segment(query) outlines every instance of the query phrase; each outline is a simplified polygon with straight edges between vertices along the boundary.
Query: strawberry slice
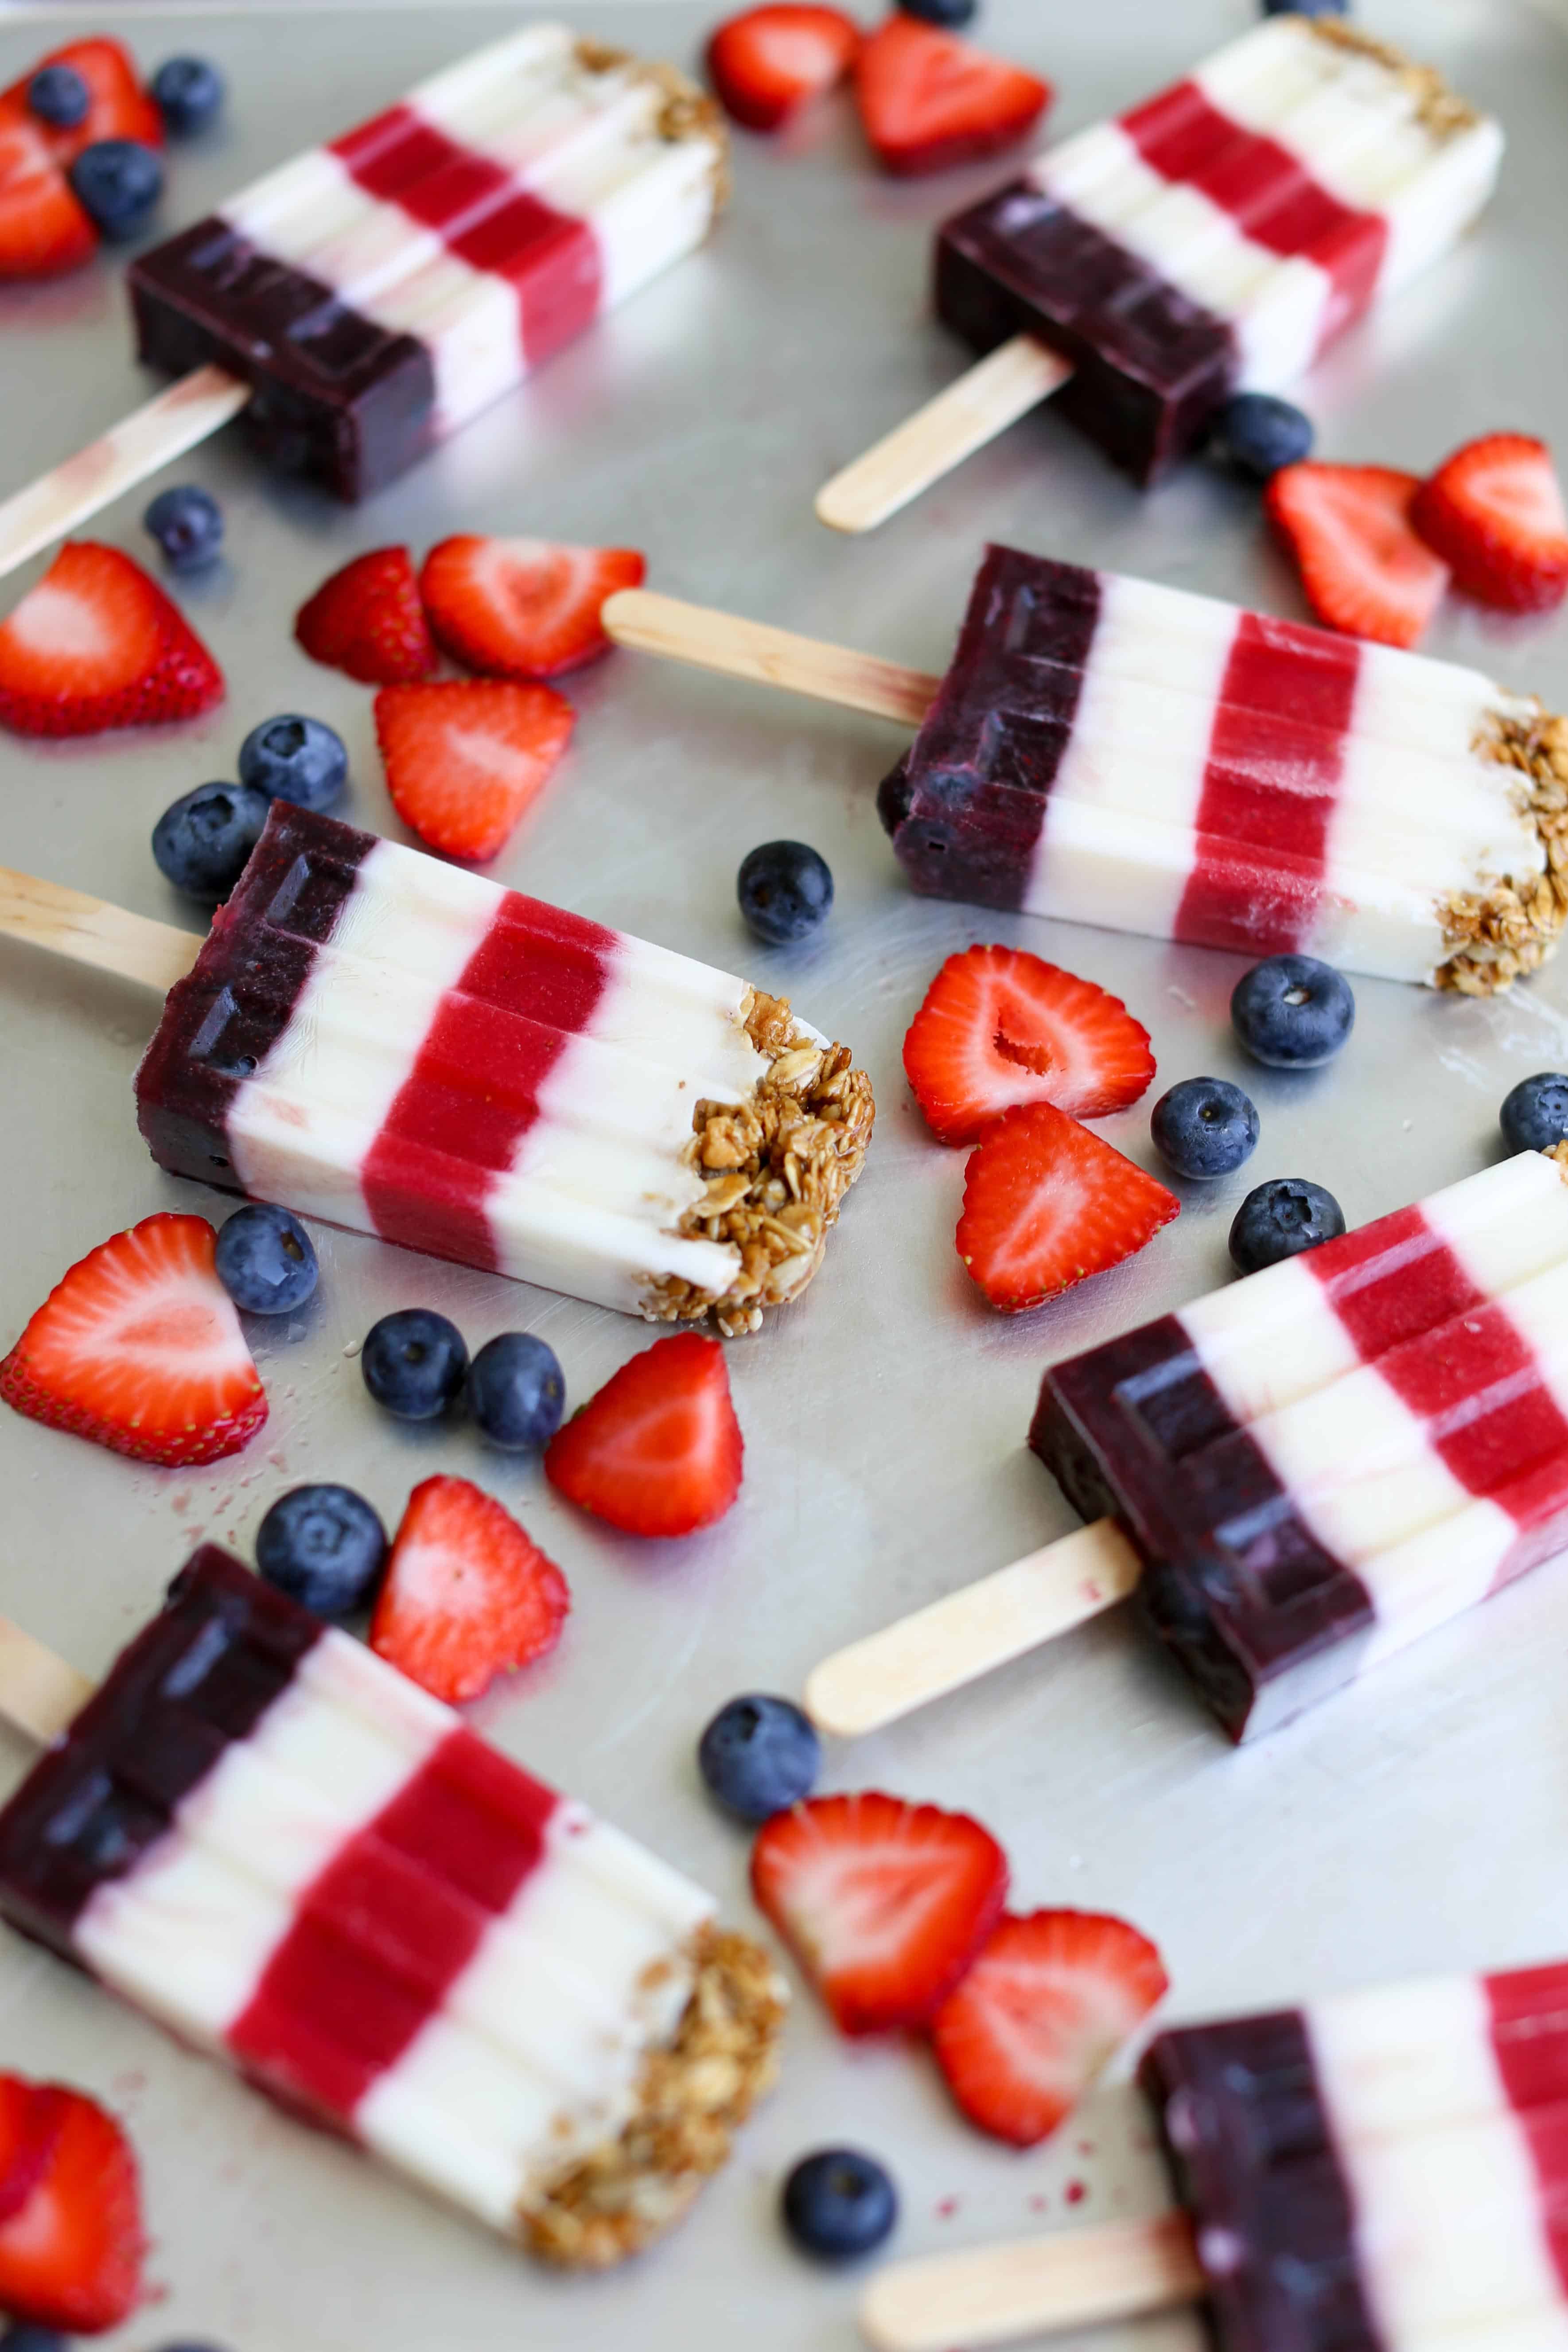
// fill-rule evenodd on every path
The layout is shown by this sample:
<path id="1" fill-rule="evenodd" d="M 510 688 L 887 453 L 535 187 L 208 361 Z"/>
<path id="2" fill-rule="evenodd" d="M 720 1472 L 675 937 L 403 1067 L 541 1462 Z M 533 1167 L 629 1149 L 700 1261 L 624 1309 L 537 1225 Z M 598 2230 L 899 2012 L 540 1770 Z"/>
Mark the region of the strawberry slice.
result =
<path id="1" fill-rule="evenodd" d="M 1522 613 L 1552 608 L 1568 595 L 1568 514 L 1550 449 L 1537 438 L 1518 434 L 1498 432 L 1468 444 L 1452 455 L 1417 492 L 1410 513 L 1414 528 L 1451 568 L 1457 586 L 1483 603 Z"/>
<path id="2" fill-rule="evenodd" d="M 1394 469 L 1302 462 L 1284 467 L 1271 478 L 1265 495 L 1266 511 L 1296 560 L 1308 602 L 1319 620 L 1347 634 L 1409 649 L 1418 641 L 1448 585 L 1448 568 L 1417 536 L 1411 523 L 1412 504 L 1420 487 L 1417 478 Z"/>
<path id="3" fill-rule="evenodd" d="M 532 1662 L 554 1648 L 571 1604 L 566 1580 L 499 1502 L 465 1478 L 437 1475 L 415 1487 L 395 1536 L 371 1627 L 371 1645 L 382 1657 L 438 1698 L 454 1705 L 479 1697 L 498 1675 Z"/>
<path id="4" fill-rule="evenodd" d="M 543 1458 L 547 1478 L 570 1501 L 626 1532 L 650 1537 L 680 1537 L 719 1520 L 732 1506 L 742 1480 L 743 1440 L 733 1409 L 723 1350 L 716 1339 L 689 1331 L 661 1340 L 629 1360 L 557 1432 Z"/>
<path id="5" fill-rule="evenodd" d="M 992 1304 L 1006 1314 L 1027 1310 L 1138 1253 L 1160 1228 L 1179 1214 L 1180 1202 L 1163 1184 L 1048 1102 L 1037 1102 L 1009 1110 L 989 1127 L 967 1164 L 963 1208 L 955 1236 L 960 1257 Z"/>
<path id="6" fill-rule="evenodd" d="M 116 2120 L 87 2095 L 63 2086 L 35 2084 L 10 2074 L 0 2076 L 0 2305 L 12 2319 L 73 2333 L 94 2334 L 120 2325 L 141 2301 L 144 2239 L 137 2164 L 129 2141 Z"/>
<path id="7" fill-rule="evenodd" d="M 63 169 L 88 145 L 108 139 L 129 139 L 155 148 L 163 145 L 164 127 L 159 109 L 140 82 L 133 60 L 120 42 L 104 36 L 91 36 L 52 49 L 0 94 L 0 121 L 20 113 L 36 124 L 55 162 Z M 68 127 L 47 124 L 31 115 L 26 104 L 26 91 L 33 78 L 44 66 L 59 64 L 72 68 L 85 81 L 90 97 L 88 112 L 80 122 Z"/>
<path id="8" fill-rule="evenodd" d="M 935 2055 L 960 2108 L 982 2130 L 1018 2147 L 1033 2146 L 1058 2126 L 1167 1990 L 1168 1979 L 1157 1948 L 1135 1928 L 1116 1916 L 1044 1909 L 1027 1916 L 1005 1916 L 963 1979 L 938 2011 L 931 2029 Z"/>
<path id="9" fill-rule="evenodd" d="M 294 634 L 310 657 L 367 684 L 392 685 L 427 678 L 438 664 L 409 552 L 404 546 L 391 546 L 365 552 L 330 576 L 297 613 Z"/>
<path id="10" fill-rule="evenodd" d="M 839 9 L 826 5 L 774 5 L 754 7 L 721 25 L 710 38 L 707 66 L 720 100 L 734 120 L 749 129 L 766 132 L 777 129 L 810 101 L 837 85 L 852 67 L 863 43 L 859 27 Z"/>
<path id="11" fill-rule="evenodd" d="M 1115 995 L 1026 951 L 998 945 L 977 945 L 949 958 L 938 971 L 904 1040 L 903 1059 L 908 1080 L 933 1132 L 945 1143 L 974 1142 L 992 1119 L 1016 1104 L 1046 1099 L 1077 1118 L 1100 1117 L 1126 1108 L 1145 1091 L 1156 1070 L 1148 1034 Z"/>
<path id="12" fill-rule="evenodd" d="M 224 678 L 215 661 L 161 588 L 126 555 L 98 542 L 83 541 L 64 544 L 48 571 L 0 625 L 0 723 L 22 734 L 53 737 L 86 735 L 121 727 L 154 725 L 197 716 L 223 698 Z"/>
<path id="13" fill-rule="evenodd" d="M 53 277 L 77 267 L 91 257 L 100 243 L 96 227 L 72 191 L 42 136 L 44 127 L 26 113 L 17 114 L 0 105 L 0 279 Z"/>
<path id="14" fill-rule="evenodd" d="M 620 589 L 639 586 L 646 574 L 645 558 L 636 551 L 558 545 L 528 539 L 503 539 L 465 534 L 447 539 L 431 550 L 419 576 L 419 589 L 432 632 L 439 645 L 454 658 L 486 675 L 522 679 L 549 677 L 592 662 L 611 649 L 600 620 L 604 602 Z"/>
<path id="15" fill-rule="evenodd" d="M 100 1244 L 66 1273 L 0 1365 L 0 1398 L 24 1415 L 136 1458 L 178 1467 L 209 1462 L 239 1451 L 267 1419 L 267 1400 L 232 1302 L 215 1273 L 215 1229 L 199 1216 L 161 1212 Z"/>
<path id="16" fill-rule="evenodd" d="M 497 855 L 556 766 L 571 736 L 575 715 L 564 698 L 548 687 L 510 682 L 468 680 L 388 687 L 374 698 L 374 721 L 391 797 L 400 816 L 430 847 L 459 858 L 482 862 Z"/>
<path id="17" fill-rule="evenodd" d="M 751 1876 L 753 1897 L 811 1976 L 840 2032 L 854 2035 L 920 2025 L 931 2019 L 969 1966 L 1000 1916 L 1009 1881 L 1006 1858 L 993 1836 L 973 1819 L 876 1792 L 812 1799 L 770 1819 L 753 1845 Z"/>
<path id="18" fill-rule="evenodd" d="M 904 176 L 928 173 L 989 154 L 1023 138 L 1037 121 L 1053 97 L 1052 86 L 1022 68 L 989 55 L 950 33 L 901 13 L 894 15 L 864 43 L 855 68 L 855 96 L 867 136 L 885 171 Z"/>

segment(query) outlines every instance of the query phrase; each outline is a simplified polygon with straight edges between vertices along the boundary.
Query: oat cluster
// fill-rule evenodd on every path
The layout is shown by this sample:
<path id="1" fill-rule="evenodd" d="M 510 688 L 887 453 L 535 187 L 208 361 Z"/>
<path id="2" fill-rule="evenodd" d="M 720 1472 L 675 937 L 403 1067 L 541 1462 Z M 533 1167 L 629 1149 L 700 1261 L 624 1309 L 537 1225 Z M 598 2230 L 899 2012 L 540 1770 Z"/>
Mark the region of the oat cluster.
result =
<path id="1" fill-rule="evenodd" d="M 585 37 L 575 43 L 574 56 L 584 71 L 601 73 L 626 68 L 634 68 L 637 79 L 654 84 L 661 93 L 663 101 L 658 121 L 658 135 L 672 144 L 698 135 L 709 139 L 716 148 L 714 206 L 715 214 L 726 205 L 731 191 L 729 135 L 723 114 L 716 100 L 671 64 L 638 58 L 631 52 Z"/>
<path id="2" fill-rule="evenodd" d="M 1439 908 L 1447 958 L 1436 975 L 1438 987 L 1474 996 L 1496 993 L 1539 967 L 1552 954 L 1568 914 L 1568 719 L 1534 709 L 1495 714 L 1476 749 L 1520 774 L 1521 799 L 1543 847 L 1547 862 L 1545 874 L 1500 879 L 1483 892 L 1453 893 Z"/>
<path id="3" fill-rule="evenodd" d="M 1434 137 L 1447 138 L 1473 128 L 1481 118 L 1477 110 L 1453 91 L 1438 69 L 1415 63 L 1399 49 L 1357 29 L 1342 17 L 1320 16 L 1304 20 L 1313 36 L 1342 49 L 1372 58 L 1389 70 L 1414 98 L 1415 117 Z"/>

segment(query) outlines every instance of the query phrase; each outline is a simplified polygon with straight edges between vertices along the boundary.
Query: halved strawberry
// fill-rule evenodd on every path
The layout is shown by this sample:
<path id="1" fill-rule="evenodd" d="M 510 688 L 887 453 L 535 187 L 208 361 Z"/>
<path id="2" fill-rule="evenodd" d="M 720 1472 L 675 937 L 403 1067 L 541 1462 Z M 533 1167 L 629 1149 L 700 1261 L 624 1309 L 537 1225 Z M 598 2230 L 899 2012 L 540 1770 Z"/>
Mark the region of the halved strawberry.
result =
<path id="1" fill-rule="evenodd" d="M 161 724 L 198 715 L 223 698 L 223 673 L 172 602 L 136 563 L 115 549 L 91 541 L 66 542 L 45 575 L 0 625 L 0 723 L 22 734 L 54 737 L 87 735 L 119 727 Z"/>
<path id="2" fill-rule="evenodd" d="M 497 855 L 559 761 L 572 733 L 575 715 L 562 696 L 545 686 L 498 681 L 464 680 L 389 687 L 374 698 L 374 722 L 391 797 L 399 815 L 429 846 L 456 857 L 482 862 Z"/>
<path id="3" fill-rule="evenodd" d="M 164 142 L 164 126 L 158 107 L 141 84 L 133 60 L 120 42 L 100 34 L 67 43 L 38 58 L 24 75 L 0 93 L 0 121 L 15 111 L 26 111 L 38 128 L 56 162 L 64 167 L 89 144 L 110 139 L 127 139 L 157 148 Z M 45 66 L 58 64 L 70 67 L 85 80 L 89 95 L 89 111 L 80 122 L 68 127 L 42 123 L 26 109 L 26 94 L 31 79 Z"/>
<path id="4" fill-rule="evenodd" d="M 1413 527 L 1452 569 L 1457 586 L 1480 601 L 1510 611 L 1548 610 L 1568 594 L 1568 514 L 1549 447 L 1535 437 L 1498 432 L 1468 443 L 1452 455 L 1417 491 L 1412 509 Z"/>
<path id="5" fill-rule="evenodd" d="M 753 7 L 721 26 L 710 38 L 707 66 L 720 100 L 734 120 L 752 130 L 766 131 L 778 128 L 809 101 L 837 85 L 852 66 L 863 42 L 858 26 L 835 6 L 801 5 L 771 5 Z"/>
<path id="6" fill-rule="evenodd" d="M 936 2058 L 960 2107 L 979 2128 L 1021 2147 L 1035 2144 L 1056 2128 L 1164 1993 L 1169 1980 L 1158 1950 L 1149 1939 L 1118 1916 L 1046 1909 L 1026 1916 L 1005 1916 L 931 2024 Z"/>
<path id="7" fill-rule="evenodd" d="M 1148 1034 L 1117 996 L 1026 951 L 998 945 L 977 945 L 950 957 L 938 971 L 904 1040 L 905 1072 L 928 1122 L 943 1143 L 973 1142 L 992 1118 L 1016 1104 L 1046 1099 L 1078 1119 L 1103 1116 L 1127 1108 L 1145 1091 L 1156 1070 Z"/>
<path id="8" fill-rule="evenodd" d="M 1300 462 L 1275 472 L 1265 493 L 1266 511 L 1298 563 L 1307 599 L 1319 620 L 1347 634 L 1405 648 L 1416 644 L 1448 585 L 1448 567 L 1417 537 L 1410 520 L 1419 478 L 1392 468 Z"/>
<path id="9" fill-rule="evenodd" d="M 917 2026 L 930 2019 L 961 1979 L 1002 1913 L 1008 1883 L 1007 1859 L 994 1839 L 973 1819 L 874 1792 L 811 1799 L 771 1818 L 757 1836 L 750 1876 L 754 1898 L 809 1973 L 840 2031 L 856 2034 Z"/>
<path id="10" fill-rule="evenodd" d="M 410 554 L 405 546 L 390 546 L 367 552 L 332 573 L 297 613 L 294 634 L 310 657 L 368 684 L 388 685 L 426 679 L 437 666 L 437 651 L 428 628 Z"/>
<path id="11" fill-rule="evenodd" d="M 371 1626 L 371 1645 L 383 1658 L 446 1703 L 457 1704 L 478 1697 L 497 1675 L 542 1657 L 555 1645 L 571 1604 L 566 1580 L 499 1502 L 466 1479 L 436 1475 L 415 1487 L 396 1533 Z"/>
<path id="12" fill-rule="evenodd" d="M 1180 1202 L 1163 1184 L 1050 1103 L 1038 1102 L 1009 1110 L 989 1127 L 967 1164 L 963 1208 L 955 1236 L 959 1255 L 992 1304 L 1008 1314 L 1034 1307 L 1139 1252 L 1161 1227 L 1179 1214 Z"/>
<path id="13" fill-rule="evenodd" d="M 864 44 L 855 68 L 855 95 L 866 133 L 884 169 L 898 175 L 923 174 L 981 157 L 1017 142 L 1030 131 L 1053 98 L 1052 86 L 1037 77 L 910 15 L 894 14 Z"/>
<path id="14" fill-rule="evenodd" d="M 525 679 L 552 677 L 595 660 L 611 648 L 600 620 L 603 604 L 616 591 L 639 585 L 646 575 L 645 558 L 634 550 L 569 547 L 536 541 L 460 534 L 432 548 L 419 575 L 419 590 L 437 642 L 453 657 L 485 675 Z"/>
<path id="15" fill-rule="evenodd" d="M 545 1475 L 570 1501 L 627 1533 L 660 1538 L 682 1536 L 715 1522 L 731 1507 L 742 1482 L 743 1440 L 731 1402 L 723 1349 L 718 1341 L 692 1331 L 662 1339 L 626 1362 L 556 1433 L 544 1456 Z"/>
<path id="16" fill-rule="evenodd" d="M 129 2141 L 116 2119 L 81 2092 L 0 2074 L 0 2306 L 13 2319 L 76 2334 L 95 2334 L 120 2325 L 140 2302 L 144 2241 L 137 2163 Z"/>
<path id="17" fill-rule="evenodd" d="M 98 230 L 75 195 L 42 136 L 43 128 L 30 116 L 0 110 L 0 279 L 50 277 L 79 266 L 97 250 Z"/>
<path id="18" fill-rule="evenodd" d="M 161 1212 L 100 1244 L 66 1273 L 0 1365 L 0 1398 L 25 1415 L 135 1458 L 180 1466 L 211 1462 L 241 1449 L 267 1419 L 267 1400 L 231 1300 L 215 1273 L 215 1229 L 200 1216 Z"/>

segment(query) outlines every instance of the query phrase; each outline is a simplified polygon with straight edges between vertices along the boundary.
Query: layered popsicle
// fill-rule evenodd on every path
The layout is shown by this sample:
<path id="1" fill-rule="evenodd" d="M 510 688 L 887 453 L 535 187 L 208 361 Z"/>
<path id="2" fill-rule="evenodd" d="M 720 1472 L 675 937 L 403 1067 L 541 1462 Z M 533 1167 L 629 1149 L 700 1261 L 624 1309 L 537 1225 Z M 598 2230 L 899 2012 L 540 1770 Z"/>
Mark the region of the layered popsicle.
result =
<path id="1" fill-rule="evenodd" d="M 176 1578 L 163 1607 L 0 1813 L 0 1912 L 197 2047 L 223 2057 L 289 2107 L 346 2136 L 537 2253 L 572 2266 L 598 2267 L 636 2251 L 675 2221 L 727 2153 L 730 2133 L 770 2080 L 784 1996 L 774 1969 L 757 1948 L 717 1927 L 710 1898 L 655 1857 L 475 1738 L 447 1708 L 209 1545 Z"/>
<path id="2" fill-rule="evenodd" d="M 992 546 L 977 574 L 953 662 L 910 751 L 880 787 L 881 817 L 913 886 L 922 892 L 1258 955 L 1301 949 L 1357 971 L 1484 994 L 1536 968 L 1553 949 L 1568 909 L 1568 722 L 1473 671 L 1171 589 Z"/>
<path id="3" fill-rule="evenodd" d="M 233 896 L 219 911 L 191 973 L 174 986 L 135 1081 L 140 1125 L 156 1160 L 172 1172 L 244 1192 L 410 1246 L 661 1321 L 713 1316 L 726 1334 L 757 1328 L 765 1310 L 798 1296 L 816 1270 L 842 1198 L 860 1171 L 874 1114 L 870 1086 L 848 1053 L 794 1019 L 787 1004 L 723 973 L 279 800 Z"/>

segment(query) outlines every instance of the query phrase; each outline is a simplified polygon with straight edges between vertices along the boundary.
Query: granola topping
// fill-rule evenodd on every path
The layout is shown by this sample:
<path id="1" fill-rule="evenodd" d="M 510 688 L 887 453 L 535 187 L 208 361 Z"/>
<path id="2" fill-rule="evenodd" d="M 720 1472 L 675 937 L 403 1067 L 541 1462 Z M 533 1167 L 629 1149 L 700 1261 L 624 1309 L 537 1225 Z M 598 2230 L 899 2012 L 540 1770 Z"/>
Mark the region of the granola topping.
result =
<path id="1" fill-rule="evenodd" d="M 1531 707 L 1493 714 L 1475 748 L 1484 755 L 1518 772 L 1521 801 L 1542 843 L 1547 862 L 1544 874 L 1499 879 L 1483 891 L 1451 894 L 1439 907 L 1447 957 L 1436 976 L 1438 987 L 1474 996 L 1496 993 L 1541 966 L 1553 951 L 1568 915 L 1568 719 Z"/>
<path id="2" fill-rule="evenodd" d="M 1317 16 L 1305 20 L 1312 36 L 1345 50 L 1369 57 L 1393 72 L 1415 99 L 1416 118 L 1435 137 L 1447 138 L 1474 127 L 1480 119 L 1479 111 L 1453 91 L 1438 69 L 1416 64 L 1397 48 L 1365 33 L 1339 17 Z"/>
<path id="3" fill-rule="evenodd" d="M 576 41 L 574 53 L 579 65 L 587 72 L 605 73 L 626 68 L 634 68 L 637 79 L 652 83 L 660 90 L 663 100 L 658 121 L 658 135 L 671 144 L 698 136 L 710 140 L 716 149 L 714 204 L 715 214 L 727 204 L 731 189 L 728 130 L 719 103 L 674 66 L 655 60 L 644 60 L 619 47 L 584 37 Z"/>

